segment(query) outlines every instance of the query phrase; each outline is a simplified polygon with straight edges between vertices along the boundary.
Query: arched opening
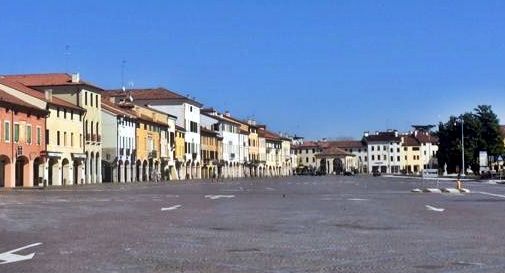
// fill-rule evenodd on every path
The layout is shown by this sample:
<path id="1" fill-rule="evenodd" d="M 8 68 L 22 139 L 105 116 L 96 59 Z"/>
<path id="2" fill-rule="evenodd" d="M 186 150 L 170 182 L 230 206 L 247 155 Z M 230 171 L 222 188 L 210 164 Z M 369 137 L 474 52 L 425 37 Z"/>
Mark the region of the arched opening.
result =
<path id="1" fill-rule="evenodd" d="M 104 160 L 102 160 L 102 178 L 103 182 L 112 182 L 112 164 Z"/>
<path id="2" fill-rule="evenodd" d="M 148 181 L 148 174 L 149 170 L 148 165 L 148 161 L 146 160 L 144 160 L 142 168 L 143 170 L 142 177 L 142 181 Z"/>
<path id="3" fill-rule="evenodd" d="M 129 182 L 131 181 L 130 174 L 131 169 L 129 161 L 125 161 L 124 166 L 124 176 L 125 182 Z"/>
<path id="4" fill-rule="evenodd" d="M 118 182 L 123 183 L 125 181 L 124 178 L 125 171 L 124 170 L 124 165 L 122 161 L 120 159 L 117 163 L 118 167 Z"/>
<path id="5" fill-rule="evenodd" d="M 89 172 L 90 170 L 90 179 L 89 177 L 90 183 L 95 183 L 95 170 L 96 168 L 95 163 L 95 159 L 93 151 L 92 153 L 91 151 L 89 159 L 90 165 Z M 92 121 L 91 123 L 93 123 Z"/>
<path id="6" fill-rule="evenodd" d="M 36 186 L 43 186 L 43 182 L 44 166 L 44 162 L 42 158 L 38 157 L 33 161 L 33 185 Z"/>
<path id="7" fill-rule="evenodd" d="M 142 162 L 139 160 L 137 160 L 136 163 L 136 180 L 137 182 L 141 181 L 142 175 Z"/>
<path id="8" fill-rule="evenodd" d="M 336 174 L 342 174 L 344 171 L 344 166 L 342 161 L 343 160 L 339 158 L 335 158 L 333 161 L 333 170 L 334 170 Z"/>
<path id="9" fill-rule="evenodd" d="M 48 180 L 48 185 L 60 185 L 60 181 L 59 164 L 59 160 L 55 158 L 50 158 L 48 163 L 49 163 L 48 173 L 48 177 L 49 181 Z"/>
<path id="10" fill-rule="evenodd" d="M 5 155 L 0 155 L 0 187 L 6 187 L 4 186 L 8 185 L 7 180 L 10 179 L 11 172 L 10 169 L 10 158 Z"/>
<path id="11" fill-rule="evenodd" d="M 62 162 L 62 184 L 65 185 L 71 185 L 72 183 L 70 175 L 70 165 L 69 160 L 65 158 Z"/>
<path id="12" fill-rule="evenodd" d="M 28 176 L 29 170 L 28 172 L 29 166 L 29 161 L 25 156 L 21 156 L 16 159 L 15 168 L 15 187 L 23 187 L 23 185 L 28 185 L 27 180 L 27 179 L 31 179 Z"/>
<path id="13" fill-rule="evenodd" d="M 101 165 L 100 160 L 101 162 L 100 155 L 98 152 L 95 155 L 95 165 L 94 163 L 95 169 L 95 183 L 101 183 Z M 98 131 L 97 132 L 98 134 Z"/>

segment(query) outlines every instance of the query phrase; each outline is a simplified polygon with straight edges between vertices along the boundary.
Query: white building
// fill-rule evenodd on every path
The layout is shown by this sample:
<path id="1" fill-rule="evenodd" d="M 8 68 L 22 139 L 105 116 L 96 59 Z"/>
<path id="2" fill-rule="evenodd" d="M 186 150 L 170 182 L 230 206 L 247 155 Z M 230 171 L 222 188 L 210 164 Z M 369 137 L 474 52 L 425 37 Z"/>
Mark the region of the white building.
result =
<path id="1" fill-rule="evenodd" d="M 201 113 L 204 121 L 203 127 L 208 127 L 210 122 L 217 119 L 218 123 L 213 127 L 219 132 L 219 136 L 223 138 L 222 143 L 222 159 L 224 162 L 222 177 L 227 178 L 231 178 L 240 177 L 240 132 L 240 123 L 225 118 L 225 116 L 213 109 L 203 109 Z"/>
<path id="2" fill-rule="evenodd" d="M 136 89 L 128 90 L 132 96 L 136 104 L 146 106 L 176 117 L 176 125 L 185 129 L 185 163 L 186 167 L 192 169 L 188 173 L 190 179 L 201 178 L 200 133 L 200 110 L 203 105 L 195 100 L 181 95 L 164 88 L 151 88 L 149 89 Z M 122 94 L 116 90 L 110 93 Z"/>
<path id="3" fill-rule="evenodd" d="M 102 122 L 106 130 L 103 130 L 102 149 L 103 150 L 102 173 L 103 182 L 135 182 L 134 174 L 135 164 L 136 135 L 135 133 L 137 121 L 134 115 L 128 108 L 122 108 L 106 99 L 102 100 Z"/>
<path id="4" fill-rule="evenodd" d="M 371 173 L 375 172 L 386 173 L 392 173 L 396 174 L 401 172 L 401 150 L 402 146 L 400 137 L 398 131 L 377 132 L 372 135 L 365 131 L 364 138 L 367 144 L 368 172 Z"/>

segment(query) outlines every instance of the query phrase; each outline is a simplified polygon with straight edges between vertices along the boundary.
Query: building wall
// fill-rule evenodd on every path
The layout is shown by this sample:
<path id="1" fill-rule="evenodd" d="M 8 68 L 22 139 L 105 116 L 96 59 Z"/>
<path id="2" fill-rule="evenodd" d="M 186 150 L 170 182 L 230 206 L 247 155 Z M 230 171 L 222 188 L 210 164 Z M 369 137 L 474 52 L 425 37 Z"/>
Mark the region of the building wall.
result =
<path id="1" fill-rule="evenodd" d="M 27 113 L 27 109 L 20 111 L 20 108 L 12 106 L 0 106 L 0 162 L 0 187 L 13 187 L 18 186 L 29 187 L 33 186 L 34 180 L 34 171 L 33 167 L 35 160 L 42 162 L 41 156 L 41 152 L 45 150 L 45 118 L 43 113 Z M 16 175 L 16 161 L 25 162 L 21 173 Z M 43 172 L 41 168 L 39 177 L 43 177 Z M 17 129 L 17 140 L 14 136 Z"/>
<path id="2" fill-rule="evenodd" d="M 182 131 L 176 130 L 175 141 L 175 159 L 180 162 L 184 162 L 185 160 L 185 139 L 184 132 Z"/>
<path id="3" fill-rule="evenodd" d="M 117 120 L 116 115 L 109 112 L 105 110 L 102 110 L 102 119 L 103 125 L 106 129 L 103 131 L 102 146 L 103 155 L 103 159 L 109 162 L 113 162 L 116 158 L 118 154 L 118 133 Z"/>
<path id="4" fill-rule="evenodd" d="M 248 139 L 249 141 L 249 161 L 253 162 L 251 161 L 259 160 L 259 139 L 257 131 L 257 129 L 253 127 L 251 127 Z"/>

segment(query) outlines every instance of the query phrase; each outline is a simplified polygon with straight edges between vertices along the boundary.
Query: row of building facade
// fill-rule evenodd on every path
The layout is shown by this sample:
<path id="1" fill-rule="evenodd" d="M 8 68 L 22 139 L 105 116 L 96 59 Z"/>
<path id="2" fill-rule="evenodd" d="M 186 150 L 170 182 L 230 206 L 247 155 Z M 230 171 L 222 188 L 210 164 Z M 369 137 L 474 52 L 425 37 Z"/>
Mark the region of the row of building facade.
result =
<path id="1" fill-rule="evenodd" d="M 51 74 L 0 75 L 0 187 L 27 187 L 47 185 L 66 185 L 111 182 L 130 182 L 195 179 L 283 176 L 292 174 L 297 162 L 291 148 L 292 139 L 269 131 L 265 125 L 232 117 L 230 113 L 204 107 L 202 103 L 164 88 L 107 90 L 82 80 L 78 74 L 55 73 Z"/>
<path id="2" fill-rule="evenodd" d="M 329 174 L 334 173 L 339 174 L 344 172 L 365 173 L 375 173 L 373 172 L 396 174 L 419 174 L 426 169 L 438 169 L 436 156 L 438 149 L 438 139 L 430 133 L 426 126 L 414 126 L 414 131 L 406 133 L 400 133 L 394 129 L 384 132 L 376 132 L 372 134 L 365 132 L 361 140 L 341 141 L 306 141 L 292 147 L 297 158 L 298 172 L 309 171 L 318 171 Z"/>

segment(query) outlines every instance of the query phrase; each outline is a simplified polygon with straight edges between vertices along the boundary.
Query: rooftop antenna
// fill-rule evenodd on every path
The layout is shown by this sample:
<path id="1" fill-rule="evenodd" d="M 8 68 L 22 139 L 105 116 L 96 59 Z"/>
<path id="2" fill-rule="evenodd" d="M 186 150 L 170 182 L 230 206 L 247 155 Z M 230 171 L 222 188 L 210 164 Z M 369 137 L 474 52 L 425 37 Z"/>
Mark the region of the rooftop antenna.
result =
<path id="1" fill-rule="evenodd" d="M 121 85 L 124 91 L 125 87 L 124 78 L 124 73 L 126 62 L 124 59 L 121 62 Z"/>
<path id="2" fill-rule="evenodd" d="M 71 55 L 70 51 L 70 47 L 67 43 L 65 46 L 64 53 L 65 70 L 67 72 L 69 72 L 69 67 L 68 69 L 69 63 L 69 56 Z"/>

